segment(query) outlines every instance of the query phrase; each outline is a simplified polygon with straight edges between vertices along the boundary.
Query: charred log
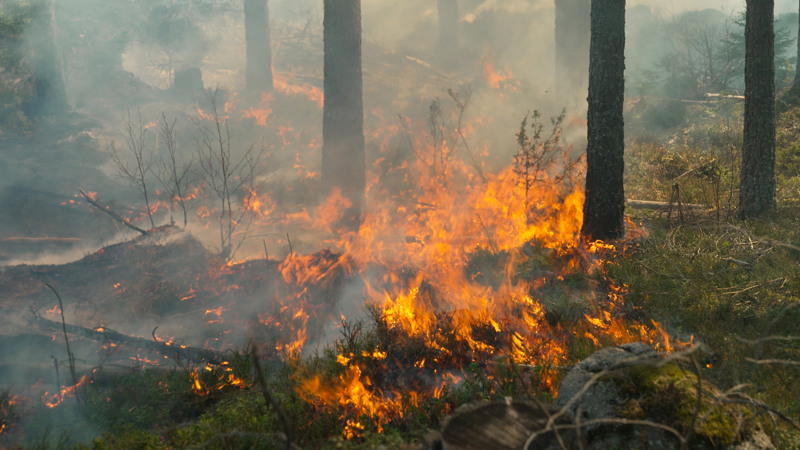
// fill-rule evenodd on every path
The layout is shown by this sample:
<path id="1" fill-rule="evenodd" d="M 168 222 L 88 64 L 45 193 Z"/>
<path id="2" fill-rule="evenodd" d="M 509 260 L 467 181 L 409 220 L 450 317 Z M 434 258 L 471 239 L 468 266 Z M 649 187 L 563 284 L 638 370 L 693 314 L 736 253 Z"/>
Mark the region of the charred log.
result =
<path id="1" fill-rule="evenodd" d="M 90 328 L 72 324 L 63 324 L 63 329 L 68 333 L 85 337 L 98 341 L 129 345 L 148 350 L 154 351 L 164 356 L 178 360 L 197 362 L 201 361 L 212 364 L 221 364 L 228 359 L 224 353 L 212 350 L 186 346 L 170 342 L 165 342 L 126 335 L 104 327 Z M 62 324 L 34 314 L 34 319 L 38 325 L 54 329 L 62 329 Z"/>

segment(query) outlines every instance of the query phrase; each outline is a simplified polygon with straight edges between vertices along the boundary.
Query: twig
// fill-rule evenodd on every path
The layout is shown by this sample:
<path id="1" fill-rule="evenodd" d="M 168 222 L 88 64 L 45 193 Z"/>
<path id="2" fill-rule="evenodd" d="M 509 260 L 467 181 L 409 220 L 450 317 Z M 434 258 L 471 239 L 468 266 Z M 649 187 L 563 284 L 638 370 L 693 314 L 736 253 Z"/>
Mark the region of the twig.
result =
<path id="1" fill-rule="evenodd" d="M 90 197 L 83 189 L 79 189 L 80 193 L 87 201 L 89 203 L 101 211 L 111 216 L 115 220 L 128 227 L 144 235 L 148 235 L 148 232 L 132 224 L 129 220 L 124 218 L 112 210 L 107 206 L 101 204 L 95 200 Z"/>
<path id="2" fill-rule="evenodd" d="M 75 359 L 70 347 L 67 331 L 67 326 L 65 322 L 63 303 L 60 294 L 55 290 L 53 286 L 45 282 L 45 286 L 47 287 L 54 293 L 58 300 L 61 318 L 62 328 L 65 339 L 66 347 L 68 355 L 68 359 L 70 371 L 71 376 L 73 381 L 73 386 L 78 384 L 75 367 Z"/>
<path id="3" fill-rule="evenodd" d="M 265 261 L 268 261 L 269 259 L 269 255 L 267 247 L 266 240 L 262 238 L 262 242 L 265 253 Z"/>
<path id="4" fill-rule="evenodd" d="M 718 290 L 723 292 L 721 293 L 728 295 L 737 295 L 750 290 L 772 284 L 778 281 L 785 283 L 786 279 L 785 277 L 780 277 L 775 279 L 764 282 L 751 285 L 736 291 L 729 291 L 737 287 L 719 288 Z"/>
<path id="5" fill-rule="evenodd" d="M 292 447 L 291 443 L 292 439 L 291 425 L 287 417 L 277 401 L 271 394 L 266 384 L 256 350 L 255 345 L 251 345 L 250 355 L 253 361 L 254 365 L 256 380 L 260 385 L 267 407 L 272 406 L 276 411 L 283 425 L 286 438 L 286 449 L 290 450 Z"/>
<path id="6" fill-rule="evenodd" d="M 730 224 L 726 224 L 726 226 L 741 233 L 745 234 L 748 238 L 757 243 L 768 245 L 773 245 L 789 249 L 800 252 L 800 247 L 773 239 L 768 237 L 762 238 L 756 236 L 752 236 L 748 231 Z"/>
<path id="7" fill-rule="evenodd" d="M 286 236 L 289 248 L 289 253 L 290 251 L 289 258 L 287 259 L 291 259 L 293 256 L 293 252 L 292 243 L 288 233 L 287 231 Z"/>
<path id="8" fill-rule="evenodd" d="M 695 426 L 699 415 L 702 403 L 702 386 L 701 369 L 696 359 L 693 355 L 690 359 L 694 368 L 697 381 L 697 399 L 690 424 L 687 429 L 681 444 L 682 449 L 688 449 L 688 444 L 693 435 Z"/>
<path id="9" fill-rule="evenodd" d="M 796 360 L 774 359 L 756 359 L 745 357 L 745 360 L 752 363 L 761 365 L 764 364 L 777 364 L 787 366 L 800 366 L 800 361 Z"/>
<path id="10" fill-rule="evenodd" d="M 744 268 L 748 269 L 752 269 L 754 266 L 753 264 L 746 261 L 738 260 L 733 258 L 727 257 L 726 258 L 722 258 L 722 261 L 730 262 L 738 265 Z"/>
<path id="11" fill-rule="evenodd" d="M 777 410 L 765 404 L 758 402 L 746 397 L 741 399 L 733 399 L 724 397 L 719 399 L 721 401 L 729 403 L 743 404 L 760 408 L 768 412 L 776 415 L 780 418 L 785 421 L 792 426 L 796 430 L 800 431 L 800 423 L 789 417 Z"/>

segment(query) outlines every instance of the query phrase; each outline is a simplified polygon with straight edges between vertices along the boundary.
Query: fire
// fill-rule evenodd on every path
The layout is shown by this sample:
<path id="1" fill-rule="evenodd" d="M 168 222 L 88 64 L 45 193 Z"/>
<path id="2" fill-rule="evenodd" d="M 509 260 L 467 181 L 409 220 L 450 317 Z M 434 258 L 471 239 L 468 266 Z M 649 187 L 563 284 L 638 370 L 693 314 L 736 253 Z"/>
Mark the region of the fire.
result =
<path id="1" fill-rule="evenodd" d="M 75 396 L 78 388 L 90 381 L 90 376 L 87 374 L 82 377 L 76 384 L 61 388 L 59 392 L 54 394 L 50 394 L 45 391 L 41 398 L 42 402 L 48 407 L 52 409 L 62 404 L 65 399 Z"/>
<path id="2" fill-rule="evenodd" d="M 584 198 L 580 173 L 559 173 L 566 166 L 554 160 L 527 190 L 521 188 L 519 175 L 510 167 L 478 178 L 472 166 L 443 152 L 436 162 L 434 149 L 417 139 L 417 158 L 394 167 L 392 175 L 404 181 L 405 191 L 385 187 L 378 172 L 368 177 L 366 213 L 359 230 L 329 244 L 343 252 L 337 259 L 322 251 L 306 257 L 294 255 L 280 264 L 285 282 L 303 286 L 323 283 L 343 274 L 362 272 L 366 302 L 376 308 L 399 349 L 406 339 L 424 343 L 425 353 L 409 361 L 396 361 L 407 356 L 392 355 L 381 349 L 356 355 L 340 352 L 335 359 L 346 370 L 331 380 L 315 375 L 303 380 L 298 391 L 303 398 L 332 410 L 341 408 L 345 437 L 358 436 L 370 422 L 379 431 L 386 424 L 402 416 L 402 404 L 422 394 L 415 391 L 393 392 L 391 386 L 378 385 L 365 371 L 366 360 L 436 371 L 440 383 L 424 395 L 435 395 L 443 385 L 454 380 L 450 369 L 462 370 L 473 361 L 489 365 L 498 358 L 526 367 L 536 367 L 537 384 L 555 394 L 564 367 L 570 366 L 568 345 L 576 339 L 585 338 L 599 346 L 640 340 L 659 345 L 660 350 L 670 351 L 669 338 L 659 326 L 630 325 L 623 318 L 622 298 L 626 287 L 588 285 L 580 292 L 566 292 L 569 297 L 577 296 L 585 313 L 574 318 L 569 331 L 547 321 L 545 304 L 549 299 L 539 292 L 564 284 L 567 276 L 594 274 L 603 278 L 600 254 L 615 250 L 615 246 L 600 242 L 582 243 L 580 233 Z M 314 226 L 329 231 L 344 203 L 336 191 L 310 214 Z M 510 71 L 498 73 L 487 56 L 485 70 L 490 86 L 499 87 L 511 76 Z M 475 270 L 484 259 L 497 265 L 486 269 L 499 275 L 488 281 L 480 281 L 488 275 Z M 381 275 L 367 274 L 367 267 L 381 267 L 387 271 Z M 385 160 L 379 160 L 372 169 L 378 171 Z M 542 266 L 538 271 L 520 268 Z"/>
<path id="3" fill-rule="evenodd" d="M 489 46 L 484 51 L 482 58 L 483 74 L 486 81 L 490 88 L 495 89 L 499 89 L 507 81 L 513 78 L 510 68 L 500 72 L 496 70 Z"/>
<path id="4" fill-rule="evenodd" d="M 405 405 L 410 403 L 415 404 L 416 393 L 412 391 L 405 393 L 394 392 L 390 393 L 376 392 L 369 377 L 363 376 L 360 368 L 355 365 L 345 367 L 345 371 L 334 380 L 324 380 L 319 376 L 314 376 L 303 381 L 299 390 L 300 395 L 307 401 L 325 407 L 345 410 L 354 416 L 372 419 L 379 433 L 383 431 L 383 426 L 389 423 L 394 419 L 402 417 Z M 348 418 L 344 426 L 343 437 L 349 439 L 359 436 L 365 427 L 362 423 Z"/>
<path id="5" fill-rule="evenodd" d="M 322 109 L 324 105 L 324 96 L 323 92 L 320 88 L 306 84 L 293 84 L 289 82 L 289 77 L 276 73 L 274 79 L 275 89 L 283 94 L 291 96 L 301 95 L 305 97 L 310 101 L 316 103 L 319 109 Z"/>
<path id="6" fill-rule="evenodd" d="M 232 368 L 228 367 L 219 368 L 206 365 L 201 368 L 195 367 L 189 374 L 192 389 L 195 394 L 201 396 L 207 396 L 213 392 L 232 387 L 237 388 L 243 388 L 251 386 L 249 382 L 235 375 Z"/>

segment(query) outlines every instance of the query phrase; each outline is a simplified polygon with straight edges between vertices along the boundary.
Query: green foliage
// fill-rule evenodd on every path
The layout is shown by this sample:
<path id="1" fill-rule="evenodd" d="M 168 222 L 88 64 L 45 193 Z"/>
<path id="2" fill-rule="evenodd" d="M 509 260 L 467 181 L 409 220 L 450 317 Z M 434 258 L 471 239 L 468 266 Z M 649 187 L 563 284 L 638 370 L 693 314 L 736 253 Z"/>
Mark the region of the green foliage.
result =
<path id="1" fill-rule="evenodd" d="M 634 366 L 628 372 L 629 378 L 618 380 L 629 399 L 620 409 L 626 418 L 648 419 L 671 426 L 683 433 L 692 428 L 695 439 L 700 439 L 717 448 L 732 444 L 741 440 L 750 431 L 744 422 L 755 415 L 743 406 L 734 404 L 727 405 L 716 400 L 719 393 L 709 382 L 701 381 L 703 396 L 695 419 L 695 411 L 698 407 L 698 396 L 697 392 L 698 380 L 697 375 L 673 363 L 658 367 L 647 365 Z"/>
<path id="2" fill-rule="evenodd" d="M 670 226 L 659 219 L 648 224 L 649 235 L 639 241 L 634 256 L 615 256 L 606 266 L 609 276 L 617 282 L 627 284 L 630 291 L 625 300 L 633 306 L 640 307 L 668 325 L 670 334 L 676 339 L 700 341 L 712 353 L 704 362 L 710 369 L 704 373 L 715 384 L 723 389 L 746 383 L 745 393 L 794 417 L 800 409 L 795 398 L 785 393 L 800 390 L 800 374 L 794 366 L 769 363 L 755 364 L 753 360 L 776 360 L 799 361 L 800 357 L 797 347 L 778 338 L 760 339 L 767 336 L 795 336 L 800 313 L 800 267 L 797 263 L 800 234 L 800 220 L 794 210 L 786 209 L 767 220 L 714 226 L 690 225 Z"/>
<path id="3" fill-rule="evenodd" d="M 714 209 L 718 219 L 731 217 L 738 203 L 738 191 L 740 164 L 741 128 L 740 110 L 732 107 L 726 100 L 712 106 L 697 106 L 691 108 L 692 125 L 669 138 L 639 137 L 626 144 L 626 194 L 628 198 L 672 202 L 677 209 L 678 199 L 682 203 L 699 203 Z M 644 127 L 643 122 L 637 121 L 635 125 Z"/>
<path id="4" fill-rule="evenodd" d="M 91 422 L 104 429 L 149 429 L 161 426 L 166 426 L 196 417 L 201 409 L 204 400 L 195 396 L 192 390 L 192 380 L 188 370 L 139 370 L 126 375 L 112 378 L 106 386 L 93 386 L 85 391 L 86 413 Z"/>

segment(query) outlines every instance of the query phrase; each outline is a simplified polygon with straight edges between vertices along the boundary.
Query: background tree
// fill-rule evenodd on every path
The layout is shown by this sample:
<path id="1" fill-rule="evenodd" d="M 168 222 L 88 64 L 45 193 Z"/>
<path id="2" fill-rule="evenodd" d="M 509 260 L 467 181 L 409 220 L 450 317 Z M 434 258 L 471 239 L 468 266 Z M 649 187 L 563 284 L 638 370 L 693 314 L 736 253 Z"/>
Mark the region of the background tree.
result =
<path id="1" fill-rule="evenodd" d="M 438 34 L 438 52 L 440 56 L 446 64 L 452 63 L 456 58 L 459 45 L 459 32 L 458 28 L 459 12 L 458 0 L 437 0 L 437 6 L 439 27 Z"/>
<path id="2" fill-rule="evenodd" d="M 591 2 L 591 34 L 588 93 L 587 135 L 587 167 L 583 224 L 581 234 L 590 239 L 612 239 L 621 237 L 624 232 L 624 192 L 623 183 L 624 161 L 624 120 L 623 115 L 624 83 L 625 11 L 625 0 L 604 0 Z"/>
<path id="3" fill-rule="evenodd" d="M 29 104 L 28 112 L 34 115 L 43 114 L 54 114 L 66 111 L 68 107 L 62 70 L 62 65 L 56 43 L 56 37 L 55 16 L 53 0 L 38 0 L 33 4 L 34 10 L 28 34 L 31 40 L 34 84 L 36 93 L 34 100 Z"/>
<path id="4" fill-rule="evenodd" d="M 325 0 L 323 21 L 324 45 L 324 98 L 323 121 L 322 176 L 323 186 L 327 189 L 339 188 L 352 205 L 343 212 L 342 224 L 355 230 L 360 222 L 362 198 L 364 194 L 366 171 L 364 144 L 361 54 L 361 0 Z"/>
<path id="5" fill-rule="evenodd" d="M 271 52 L 269 19 L 268 0 L 245 0 L 244 5 L 246 48 L 246 90 L 253 92 L 268 92 L 273 90 L 272 57 Z"/>
<path id="6" fill-rule="evenodd" d="M 555 36 L 556 58 L 555 76 L 557 95 L 566 102 L 576 101 L 576 103 L 585 105 L 588 79 L 590 32 L 590 0 L 555 0 Z"/>
<path id="7" fill-rule="evenodd" d="M 758 216 L 776 207 L 775 155 L 775 138 L 774 71 L 774 27 L 773 23 L 774 7 L 774 0 L 747 0 L 745 35 L 746 46 L 745 61 L 745 105 L 739 207 L 738 211 L 741 218 Z"/>

